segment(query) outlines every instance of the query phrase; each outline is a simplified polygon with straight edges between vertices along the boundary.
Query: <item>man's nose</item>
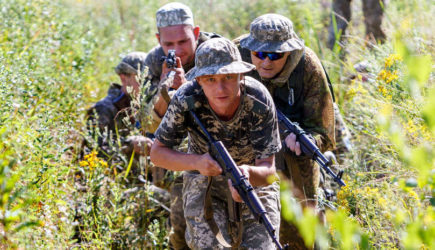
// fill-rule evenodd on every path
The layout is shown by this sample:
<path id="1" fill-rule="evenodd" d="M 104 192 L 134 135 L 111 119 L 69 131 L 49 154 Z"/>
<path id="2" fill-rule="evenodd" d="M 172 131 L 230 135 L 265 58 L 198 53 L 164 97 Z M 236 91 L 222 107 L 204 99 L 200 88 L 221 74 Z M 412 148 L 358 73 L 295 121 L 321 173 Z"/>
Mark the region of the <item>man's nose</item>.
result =
<path id="1" fill-rule="evenodd" d="M 268 65 L 272 64 L 272 61 L 268 58 L 270 57 L 266 57 L 263 61 L 262 59 L 262 65 Z"/>

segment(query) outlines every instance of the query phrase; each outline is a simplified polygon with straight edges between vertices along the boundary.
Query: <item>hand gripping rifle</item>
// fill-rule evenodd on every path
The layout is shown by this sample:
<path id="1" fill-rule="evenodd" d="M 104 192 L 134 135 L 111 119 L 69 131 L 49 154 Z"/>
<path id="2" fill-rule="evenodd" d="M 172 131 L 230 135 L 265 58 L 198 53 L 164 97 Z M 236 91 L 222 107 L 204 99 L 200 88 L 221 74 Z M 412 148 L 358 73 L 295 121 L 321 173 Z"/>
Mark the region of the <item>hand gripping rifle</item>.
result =
<path id="1" fill-rule="evenodd" d="M 166 56 L 162 56 L 161 60 L 162 62 L 165 61 L 167 66 L 167 68 L 171 69 L 175 69 L 177 65 L 176 63 L 176 59 L 175 50 L 168 50 L 168 55 Z M 167 76 L 167 78 L 171 77 L 175 75 L 175 71 L 170 71 Z"/>
<path id="2" fill-rule="evenodd" d="M 290 121 L 281 111 L 277 109 L 277 116 L 280 123 L 284 124 L 288 132 L 294 133 L 296 135 L 296 139 L 300 144 L 301 149 L 304 154 L 308 156 L 321 166 L 334 180 L 340 186 L 346 186 L 346 185 L 341 178 L 342 178 L 343 171 L 341 171 L 336 175 L 329 167 L 332 163 L 320 151 L 320 150 L 314 143 L 307 135 L 305 131 L 295 122 Z"/>
<path id="3" fill-rule="evenodd" d="M 194 112 L 190 109 L 190 113 L 194 119 L 196 124 L 200 126 L 202 133 L 208 138 L 205 138 L 209 144 L 212 157 L 218 162 L 222 169 L 224 175 L 231 180 L 233 186 L 237 191 L 256 219 L 265 226 L 268 233 L 276 245 L 280 250 L 287 249 L 287 247 L 283 248 L 275 236 L 275 229 L 271 223 L 267 215 L 264 207 L 254 190 L 253 186 L 249 182 L 249 181 L 242 173 L 230 155 L 222 142 L 214 140 L 200 121 Z"/>
<path id="4" fill-rule="evenodd" d="M 175 75 L 175 71 L 172 70 L 167 74 L 166 79 L 160 91 L 161 94 L 165 101 L 169 104 L 170 100 L 170 97 L 168 93 L 168 89 L 173 90 L 170 86 L 173 80 Z M 175 69 L 177 65 L 176 63 L 176 59 L 175 50 L 168 50 L 168 55 L 166 56 L 162 56 L 161 59 L 162 62 L 165 61 L 168 68 L 173 69 Z"/>

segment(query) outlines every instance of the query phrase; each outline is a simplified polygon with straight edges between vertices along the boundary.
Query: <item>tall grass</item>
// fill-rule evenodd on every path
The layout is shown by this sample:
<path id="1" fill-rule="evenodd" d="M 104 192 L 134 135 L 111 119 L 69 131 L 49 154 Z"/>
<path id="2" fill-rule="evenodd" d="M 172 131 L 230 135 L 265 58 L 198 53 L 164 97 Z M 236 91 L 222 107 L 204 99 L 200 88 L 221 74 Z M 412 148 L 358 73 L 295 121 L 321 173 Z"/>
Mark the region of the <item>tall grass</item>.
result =
<path id="1" fill-rule="evenodd" d="M 140 195 L 122 196 L 128 189 L 120 177 L 116 177 L 102 165 L 92 171 L 84 168 L 89 188 L 99 188 L 97 194 L 107 193 L 95 200 L 96 195 L 77 192 L 76 180 L 80 167 L 77 159 L 83 128 L 84 110 L 104 95 L 110 83 L 119 81 L 113 69 L 123 55 L 134 50 L 147 51 L 156 45 L 154 13 L 165 2 L 138 0 L 117 1 L 111 0 L 98 1 L 80 0 L 57 1 L 3 0 L 0 11 L 0 165 L 0 245 L 7 247 L 45 248 L 74 247 L 137 247 L 149 242 L 156 248 L 167 248 L 167 233 L 162 219 L 147 215 L 135 217 L 134 213 L 137 200 L 143 200 Z M 337 205 L 339 212 L 328 212 L 328 228 L 323 228 L 309 211 L 303 211 L 289 196 L 288 190 L 283 192 L 283 205 L 287 218 L 294 221 L 300 228 L 307 242 L 318 241 L 322 247 L 330 246 L 344 249 L 373 247 L 378 248 L 432 248 L 435 244 L 434 182 L 435 106 L 433 59 L 435 54 L 434 31 L 431 20 L 435 13 L 435 7 L 431 0 L 391 1 L 387 6 L 384 26 L 388 36 L 387 43 L 368 49 L 362 39 L 364 32 L 359 1 L 354 1 L 354 18 L 349 27 L 348 45 L 345 58 L 324 47 L 329 17 L 326 1 L 301 1 L 287 0 L 259 1 L 181 1 L 192 7 L 196 23 L 205 31 L 216 32 L 231 39 L 248 32 L 250 22 L 259 15 L 272 12 L 280 13 L 292 19 L 297 33 L 318 53 L 333 80 L 341 109 L 353 135 L 355 150 L 345 158 L 347 188 L 339 191 Z M 353 65 L 363 61 L 367 64 L 367 73 L 356 72 Z M 74 239 L 75 229 L 89 235 L 80 244 Z M 154 220 L 146 222 L 141 230 L 137 229 L 139 217 Z M 84 200 L 83 213 L 77 206 L 77 200 Z M 77 215 L 82 215 L 82 221 L 78 222 Z"/>

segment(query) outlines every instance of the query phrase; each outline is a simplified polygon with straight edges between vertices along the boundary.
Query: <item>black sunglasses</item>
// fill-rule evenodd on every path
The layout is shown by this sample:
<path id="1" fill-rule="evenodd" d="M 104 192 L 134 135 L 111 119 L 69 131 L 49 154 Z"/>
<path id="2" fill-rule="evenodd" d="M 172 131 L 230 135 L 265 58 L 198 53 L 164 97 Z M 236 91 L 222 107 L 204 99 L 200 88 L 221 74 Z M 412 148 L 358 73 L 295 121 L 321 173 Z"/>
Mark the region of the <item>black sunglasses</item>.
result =
<path id="1" fill-rule="evenodd" d="M 282 59 L 285 53 L 267 52 L 262 52 L 252 51 L 253 55 L 257 57 L 262 60 L 266 59 L 267 56 L 271 61 L 273 61 L 277 60 Z"/>

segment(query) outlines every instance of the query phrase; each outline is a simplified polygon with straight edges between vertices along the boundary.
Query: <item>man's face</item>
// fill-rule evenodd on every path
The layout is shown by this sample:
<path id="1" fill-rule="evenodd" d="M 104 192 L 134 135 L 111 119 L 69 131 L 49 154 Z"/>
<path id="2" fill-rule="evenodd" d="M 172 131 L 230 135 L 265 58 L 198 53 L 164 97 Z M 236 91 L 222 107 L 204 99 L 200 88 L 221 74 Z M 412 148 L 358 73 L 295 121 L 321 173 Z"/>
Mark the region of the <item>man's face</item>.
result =
<path id="1" fill-rule="evenodd" d="M 251 51 L 251 58 L 252 62 L 256 67 L 256 69 L 261 77 L 265 79 L 271 79 L 277 76 L 282 70 L 290 53 L 291 52 L 285 52 L 283 57 L 279 59 L 271 61 L 269 57 L 267 57 L 263 60 L 256 56 L 255 56 L 253 51 Z"/>
<path id="2" fill-rule="evenodd" d="M 119 75 L 122 83 L 122 90 L 123 92 L 132 96 L 137 95 L 139 92 L 139 85 L 138 81 L 137 76 L 136 74 L 121 74 Z M 131 89 L 131 92 L 129 92 L 129 89 Z"/>
<path id="3" fill-rule="evenodd" d="M 238 74 L 225 74 L 221 75 L 207 75 L 198 77 L 197 80 L 204 92 L 207 98 L 209 103 L 214 111 L 219 115 L 226 116 L 230 116 L 234 114 L 238 107 L 240 103 L 240 78 Z"/>
<path id="4" fill-rule="evenodd" d="M 176 51 L 176 56 L 180 57 L 182 65 L 184 65 L 193 61 L 194 61 L 197 42 L 199 35 L 199 27 L 194 28 L 189 25 L 173 25 L 175 26 L 170 26 L 159 28 L 159 32 L 156 36 L 160 44 L 164 51 L 165 55 L 168 55 L 168 50 L 173 49 Z"/>

